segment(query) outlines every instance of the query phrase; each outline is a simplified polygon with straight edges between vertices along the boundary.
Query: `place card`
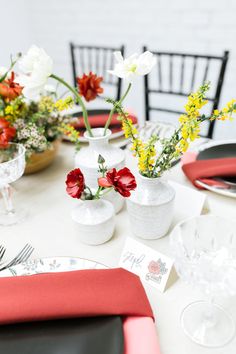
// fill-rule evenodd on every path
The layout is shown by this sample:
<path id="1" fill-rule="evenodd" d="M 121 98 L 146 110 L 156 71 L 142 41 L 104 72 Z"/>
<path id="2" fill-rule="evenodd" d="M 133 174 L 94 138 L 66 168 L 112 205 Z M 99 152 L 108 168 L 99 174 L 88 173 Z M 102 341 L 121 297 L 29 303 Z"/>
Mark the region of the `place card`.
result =
<path id="1" fill-rule="evenodd" d="M 119 266 L 139 276 L 142 281 L 147 283 L 156 288 L 163 293 L 177 277 L 173 266 L 173 260 L 161 253 L 151 248 L 146 246 L 142 243 L 137 241 L 130 237 L 129 236 L 126 240 L 124 248 L 119 262 Z"/>

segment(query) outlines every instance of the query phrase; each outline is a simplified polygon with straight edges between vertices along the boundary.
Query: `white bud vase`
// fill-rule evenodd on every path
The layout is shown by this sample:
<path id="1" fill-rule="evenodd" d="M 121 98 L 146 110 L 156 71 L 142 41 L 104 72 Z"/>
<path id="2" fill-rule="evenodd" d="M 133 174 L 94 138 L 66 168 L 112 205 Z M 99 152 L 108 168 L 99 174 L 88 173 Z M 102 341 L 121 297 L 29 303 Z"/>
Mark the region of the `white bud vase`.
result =
<path id="1" fill-rule="evenodd" d="M 115 220 L 114 216 L 115 214 L 113 205 L 108 201 L 100 199 L 98 200 L 80 200 L 77 206 L 73 209 L 71 214 L 72 218 L 75 223 L 75 230 L 81 242 L 90 245 L 97 245 L 102 244 L 106 242 L 112 238 L 114 232 L 115 226 Z"/>
<path id="2" fill-rule="evenodd" d="M 75 156 L 75 167 L 80 168 L 85 178 L 86 183 L 90 188 L 95 189 L 97 188 L 97 180 L 99 176 L 98 171 L 98 159 L 99 153 L 105 160 L 105 164 L 108 169 L 114 168 L 119 169 L 125 166 L 125 155 L 124 151 L 119 148 L 113 146 L 109 143 L 109 139 L 111 135 L 111 131 L 109 129 L 104 137 L 104 128 L 92 128 L 93 137 L 89 136 L 88 132 L 85 132 L 84 136 L 89 143 L 89 145 L 81 149 Z M 103 198 L 109 200 L 110 200 L 114 207 L 116 214 L 122 209 L 124 202 L 124 198 L 113 190 Z"/>
<path id="3" fill-rule="evenodd" d="M 157 239 L 162 237 L 167 234 L 173 219 L 173 212 L 175 192 L 173 188 L 168 183 L 164 182 L 159 178 L 149 178 L 139 175 L 137 182 L 137 189 L 132 193 L 130 198 L 127 199 L 127 206 L 130 222 L 131 230 L 135 236 L 145 239 Z"/>

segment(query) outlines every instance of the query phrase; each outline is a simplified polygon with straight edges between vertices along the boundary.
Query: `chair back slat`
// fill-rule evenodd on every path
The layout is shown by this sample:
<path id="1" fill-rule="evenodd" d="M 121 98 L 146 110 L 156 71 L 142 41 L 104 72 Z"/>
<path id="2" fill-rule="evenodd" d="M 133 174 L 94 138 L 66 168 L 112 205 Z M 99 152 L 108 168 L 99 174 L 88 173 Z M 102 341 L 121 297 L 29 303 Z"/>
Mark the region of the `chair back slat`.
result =
<path id="1" fill-rule="evenodd" d="M 80 51 L 79 50 L 80 62 L 81 70 L 83 73 L 87 70 L 85 68 L 84 57 L 84 51 L 82 47 Z"/>
<path id="2" fill-rule="evenodd" d="M 207 98 L 211 103 L 211 111 L 208 113 L 204 111 L 204 114 L 211 115 L 214 110 L 218 108 L 227 64 L 228 60 L 229 52 L 227 51 L 221 56 L 185 53 L 151 51 L 157 57 L 157 74 L 151 73 L 147 76 L 144 77 L 145 91 L 145 106 L 146 120 L 150 120 L 150 115 L 151 111 L 157 111 L 177 114 L 178 113 L 185 113 L 172 107 L 167 107 L 172 100 L 167 100 L 167 95 L 175 96 L 178 101 L 182 97 L 186 97 L 199 86 L 204 82 L 212 79 L 212 87 Z M 213 121 L 209 123 L 207 134 L 206 134 L 208 138 L 212 138 L 215 122 Z M 161 95 L 163 98 L 159 102 L 159 106 L 157 99 L 153 100 L 153 95 Z M 143 51 L 148 50 L 146 46 L 143 46 Z M 163 101 L 163 107 L 161 107 L 161 101 Z"/>
<path id="3" fill-rule="evenodd" d="M 93 49 L 94 48 L 90 48 L 88 51 L 87 56 L 88 54 L 88 62 L 89 68 L 88 66 L 88 71 L 95 71 L 92 69 L 94 69 L 92 61 Z"/>
<path id="4" fill-rule="evenodd" d="M 206 60 L 206 64 L 204 74 L 202 83 L 204 83 L 207 79 L 208 72 L 209 68 L 210 60 L 212 59 L 208 58 Z"/>
<path id="5" fill-rule="evenodd" d="M 173 90 L 173 57 L 174 56 L 170 55 L 169 60 L 169 82 L 170 92 L 174 91 Z"/>
<path id="6" fill-rule="evenodd" d="M 96 50 L 96 61 L 95 65 L 96 69 L 96 74 L 99 70 L 100 58 L 100 50 Z"/>
<path id="7" fill-rule="evenodd" d="M 185 62 L 185 55 L 182 56 L 181 65 L 181 69 L 180 84 L 180 92 L 183 93 L 184 76 Z"/>
<path id="8" fill-rule="evenodd" d="M 193 69 L 191 83 L 191 91 L 193 91 L 195 82 L 196 71 L 197 65 L 197 57 L 195 56 L 194 58 Z"/>
<path id="9" fill-rule="evenodd" d="M 162 88 L 162 70 L 161 59 L 161 55 L 158 55 L 158 60 L 157 58 L 158 62 L 158 68 L 157 66 L 158 70 L 159 86 L 160 91 Z"/>
<path id="10" fill-rule="evenodd" d="M 108 83 L 107 80 L 107 67 L 108 69 L 107 64 L 107 58 L 108 52 L 104 50 L 103 51 L 103 72 L 104 82 Z"/>
<path id="11" fill-rule="evenodd" d="M 72 43 L 70 43 L 71 62 L 72 66 L 73 81 L 75 86 L 77 85 L 76 78 L 84 73 L 87 74 L 91 71 L 95 73 L 99 76 L 103 76 L 103 85 L 105 89 L 104 96 L 102 94 L 101 98 L 105 96 L 109 96 L 113 97 L 117 100 L 119 100 L 121 96 L 121 86 L 122 82 L 121 79 L 114 77 L 107 72 L 108 69 L 113 69 L 114 62 L 113 55 L 113 51 L 121 51 L 122 55 L 124 55 L 124 46 L 117 48 L 101 46 L 85 45 L 79 45 Z M 110 88 L 111 90 L 113 87 L 113 94 L 107 94 L 105 90 Z"/>

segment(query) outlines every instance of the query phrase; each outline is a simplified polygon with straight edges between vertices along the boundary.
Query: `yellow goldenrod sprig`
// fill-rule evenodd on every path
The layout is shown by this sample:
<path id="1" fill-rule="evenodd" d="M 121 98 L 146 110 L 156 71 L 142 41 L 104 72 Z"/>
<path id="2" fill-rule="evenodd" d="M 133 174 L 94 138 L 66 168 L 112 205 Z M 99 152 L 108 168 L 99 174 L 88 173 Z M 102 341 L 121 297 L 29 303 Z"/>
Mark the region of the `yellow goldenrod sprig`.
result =
<path id="1" fill-rule="evenodd" d="M 221 120 L 223 121 L 229 119 L 227 120 L 231 120 L 233 119 L 232 116 L 233 113 L 236 113 L 236 99 L 233 99 L 227 103 L 225 107 L 221 110 L 214 110 L 213 115 L 212 114 L 211 120 Z"/>
<path id="2" fill-rule="evenodd" d="M 181 139 L 179 141 L 176 146 L 176 153 L 181 154 L 187 150 L 189 146 L 190 142 L 194 141 L 195 139 L 199 138 L 200 129 L 200 125 L 202 121 L 200 118 L 200 110 L 203 106 L 207 104 L 206 94 L 209 90 L 210 86 L 209 82 L 205 82 L 195 93 L 191 93 L 188 97 L 188 100 L 185 106 L 186 113 L 181 115 L 179 118 L 180 126 Z"/>
<path id="3" fill-rule="evenodd" d="M 148 143 L 143 143 L 141 148 L 139 157 L 138 162 L 139 169 L 145 176 L 150 177 L 154 168 L 155 162 L 156 150 L 155 145 L 158 139 L 159 138 L 155 135 L 154 135 L 150 137 L 150 139 L 146 142 Z"/>
<path id="4" fill-rule="evenodd" d="M 59 131 L 68 137 L 71 142 L 75 143 L 76 147 L 77 152 L 78 151 L 80 147 L 79 137 L 80 135 L 79 133 L 72 125 L 68 124 L 62 123 L 60 129 L 59 127 Z"/>
<path id="5" fill-rule="evenodd" d="M 132 149 L 135 155 L 138 159 L 139 172 L 143 175 L 149 177 L 158 177 L 162 175 L 164 171 L 168 170 L 171 166 L 172 162 L 181 156 L 188 148 L 190 143 L 199 137 L 201 122 L 208 120 L 219 120 L 232 119 L 232 114 L 236 112 L 236 100 L 234 99 L 227 103 L 227 105 L 221 110 L 215 110 L 211 118 L 201 114 L 200 111 L 203 106 L 207 104 L 206 95 L 210 87 L 209 82 L 205 82 L 196 92 L 189 94 L 187 102 L 185 106 L 185 113 L 179 117 L 180 126 L 169 139 L 160 140 L 162 147 L 160 153 L 157 153 L 156 148 L 156 143 L 159 139 L 158 136 L 152 136 L 147 142 L 143 142 L 140 138 L 138 130 L 133 124 L 127 112 L 126 113 L 120 103 L 112 100 L 108 101 L 113 104 L 115 111 L 119 114 L 119 118 L 122 122 L 122 127 L 125 133 L 125 137 L 130 139 L 132 143 Z"/>
<path id="6" fill-rule="evenodd" d="M 64 99 L 60 99 L 55 102 L 54 107 L 57 109 L 55 110 L 62 111 L 73 107 L 74 103 L 73 98 L 70 96 L 69 96 Z"/>

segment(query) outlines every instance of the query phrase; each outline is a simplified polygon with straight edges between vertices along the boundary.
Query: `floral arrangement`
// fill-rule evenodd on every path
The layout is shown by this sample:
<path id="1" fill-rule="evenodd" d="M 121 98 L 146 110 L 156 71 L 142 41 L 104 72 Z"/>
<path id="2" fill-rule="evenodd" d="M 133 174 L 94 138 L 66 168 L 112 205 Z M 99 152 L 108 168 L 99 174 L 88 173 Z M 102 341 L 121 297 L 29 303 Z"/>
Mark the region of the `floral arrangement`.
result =
<path id="1" fill-rule="evenodd" d="M 152 178 L 159 177 L 167 170 L 171 167 L 171 163 L 182 155 L 188 148 L 190 143 L 199 137 L 201 123 L 207 121 L 232 119 L 232 114 L 236 112 L 236 100 L 234 99 L 229 102 L 222 110 L 215 110 L 211 117 L 206 117 L 203 113 L 201 116 L 200 109 L 207 104 L 206 95 L 210 87 L 210 83 L 204 83 L 196 92 L 189 95 L 187 103 L 185 106 L 186 113 L 181 115 L 179 118 L 180 125 L 178 129 L 177 128 L 170 139 L 161 139 L 156 135 L 152 135 L 146 143 L 140 139 L 138 131 L 129 118 L 127 113 L 119 102 L 109 100 L 113 105 L 114 111 L 118 112 L 126 138 L 131 139 L 132 145 L 132 149 L 134 156 L 138 158 L 138 166 L 140 174 L 146 177 Z M 157 142 L 160 142 L 161 148 L 157 150 Z"/>
<path id="2" fill-rule="evenodd" d="M 88 74 L 84 74 L 81 78 L 77 78 L 77 88 L 72 87 L 64 80 L 53 73 L 53 62 L 49 55 L 41 48 L 33 45 L 24 56 L 19 56 L 16 60 L 11 62 L 10 68 L 3 70 L 0 74 L 0 116 L 2 120 L 2 125 L 7 126 L 8 134 L 3 135 L 1 129 L 0 134 L 1 141 L 5 144 L 11 140 L 24 144 L 28 153 L 43 151 L 49 147 L 51 142 L 61 136 L 62 133 L 67 134 L 72 141 L 78 142 L 78 133 L 62 116 L 60 112 L 72 106 L 74 102 L 80 105 L 83 113 L 83 117 L 86 129 L 89 135 L 93 136 L 92 130 L 88 118 L 88 113 L 84 103 L 82 97 L 88 102 L 95 99 L 99 94 L 103 93 L 103 89 L 100 85 L 103 79 L 92 72 Z M 127 89 L 122 97 L 119 101 L 119 105 L 124 101 L 131 87 L 131 83 L 136 76 L 145 75 L 149 73 L 155 64 L 156 61 L 152 53 L 146 52 L 140 55 L 135 54 L 124 60 L 120 52 L 114 52 L 116 63 L 114 70 L 109 70 L 110 73 L 126 80 L 129 82 Z M 70 92 L 73 97 L 69 96 L 64 99 L 57 99 L 55 92 L 45 95 L 45 91 L 49 78 L 57 81 L 57 83 L 64 85 Z M 113 106 L 105 125 L 104 134 L 105 136 L 115 110 Z M 12 70 L 17 61 L 19 65 L 19 72 L 16 76 Z M 15 136 L 12 135 L 15 129 Z"/>
<path id="3" fill-rule="evenodd" d="M 28 158 L 34 152 L 42 152 L 49 148 L 52 142 L 61 137 L 63 133 L 67 133 L 73 142 L 78 142 L 78 134 L 75 129 L 69 125 L 69 120 L 62 116 L 61 111 L 65 110 L 73 105 L 73 101 L 71 97 L 64 99 L 57 99 L 56 92 L 52 90 L 51 93 L 47 92 L 47 86 L 36 101 L 30 101 L 26 99 L 23 93 L 24 89 L 20 84 L 16 82 L 17 79 L 15 73 L 6 69 L 0 69 L 3 76 L 0 80 L 0 147 L 8 146 L 9 141 L 20 143 L 25 146 Z"/>
<path id="4" fill-rule="evenodd" d="M 101 175 L 98 179 L 98 188 L 94 193 L 85 183 L 84 175 L 79 168 L 73 170 L 68 173 L 66 181 L 66 190 L 69 195 L 73 198 L 84 200 L 94 200 L 99 199 L 107 193 L 114 190 L 124 197 L 128 197 L 131 195 L 131 191 L 135 189 L 137 185 L 134 175 L 131 172 L 126 166 L 118 171 L 114 168 L 111 170 L 107 170 L 104 158 L 99 154 L 98 163 L 99 168 L 98 171 Z"/>

